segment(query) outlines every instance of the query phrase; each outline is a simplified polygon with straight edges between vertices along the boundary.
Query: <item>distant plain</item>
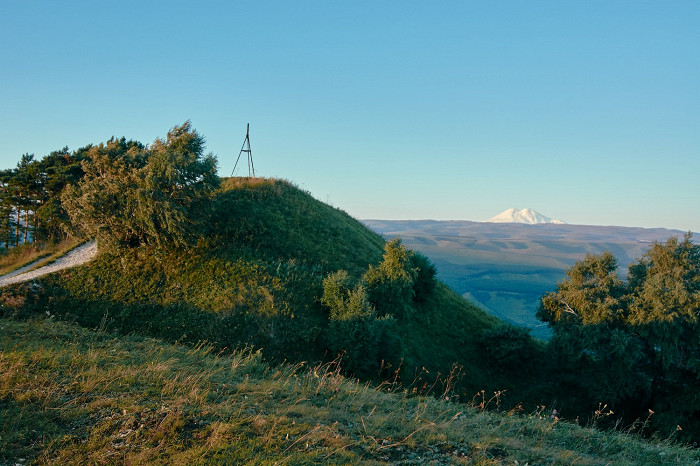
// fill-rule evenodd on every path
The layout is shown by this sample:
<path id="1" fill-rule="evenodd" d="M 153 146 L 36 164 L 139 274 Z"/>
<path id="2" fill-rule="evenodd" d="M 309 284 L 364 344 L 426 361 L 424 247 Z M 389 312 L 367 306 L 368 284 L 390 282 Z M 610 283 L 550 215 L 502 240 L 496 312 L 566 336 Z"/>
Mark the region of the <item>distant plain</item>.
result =
<path id="1" fill-rule="evenodd" d="M 628 266 L 641 256 L 654 241 L 664 241 L 673 236 L 683 237 L 684 231 L 661 228 L 638 228 L 632 227 L 544 224 L 531 225 L 511 223 L 495 223 L 464 221 L 413 220 L 373 220 L 362 220 L 371 229 L 387 238 L 400 237 L 405 245 L 426 255 L 438 268 L 438 277 L 460 294 L 493 315 L 512 323 L 530 328 L 533 335 L 545 339 L 549 337 L 548 329 L 535 317 L 540 297 L 546 292 L 554 290 L 558 282 L 564 278 L 566 269 L 589 254 L 599 254 L 608 250 L 617 257 L 620 273 L 625 276 Z M 694 234 L 696 241 L 700 235 Z"/>

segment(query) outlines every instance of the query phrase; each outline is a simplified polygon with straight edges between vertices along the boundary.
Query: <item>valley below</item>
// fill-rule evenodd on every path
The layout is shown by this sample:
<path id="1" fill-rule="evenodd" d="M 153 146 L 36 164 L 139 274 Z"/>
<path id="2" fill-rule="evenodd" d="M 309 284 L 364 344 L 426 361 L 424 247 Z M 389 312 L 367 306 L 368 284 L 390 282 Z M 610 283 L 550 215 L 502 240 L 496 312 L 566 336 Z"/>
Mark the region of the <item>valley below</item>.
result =
<path id="1" fill-rule="evenodd" d="M 558 282 L 564 279 L 566 270 L 588 254 L 600 254 L 609 250 L 618 260 L 620 274 L 625 276 L 628 266 L 641 256 L 654 241 L 665 241 L 672 236 L 682 237 L 684 232 L 670 229 L 558 224 L 529 224 L 425 220 L 362 220 L 369 228 L 387 238 L 400 237 L 405 245 L 426 255 L 437 267 L 437 277 L 459 294 L 498 318 L 517 325 L 528 327 L 534 336 L 547 340 L 551 331 L 535 317 L 541 295 L 555 289 Z"/>

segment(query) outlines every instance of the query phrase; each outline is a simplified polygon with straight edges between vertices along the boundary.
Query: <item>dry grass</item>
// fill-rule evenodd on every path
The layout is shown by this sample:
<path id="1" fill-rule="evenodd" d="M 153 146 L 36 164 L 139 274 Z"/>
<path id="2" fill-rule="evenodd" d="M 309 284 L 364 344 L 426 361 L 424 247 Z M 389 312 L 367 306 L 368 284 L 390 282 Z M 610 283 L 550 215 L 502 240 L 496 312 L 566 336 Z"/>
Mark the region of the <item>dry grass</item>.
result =
<path id="1" fill-rule="evenodd" d="M 251 177 L 226 177 L 222 179 L 222 189 L 224 190 L 240 188 L 249 188 L 265 184 L 274 185 L 277 183 L 277 180 L 268 178 L 258 177 L 255 178 Z"/>
<path id="2" fill-rule="evenodd" d="M 0 319 L 0 464 L 24 462 L 43 464 L 193 464 L 257 462 L 265 464 L 370 464 L 383 462 L 477 464 L 596 464 L 693 464 L 700 461 L 699 453 L 665 443 L 649 444 L 630 435 L 586 429 L 557 419 L 544 407 L 533 414 L 497 413 L 432 397 L 414 396 L 390 383 L 375 387 L 342 377 L 336 363 L 309 367 L 305 364 L 268 366 L 259 352 L 243 351 L 228 355 L 212 354 L 206 343 L 195 347 L 173 346 L 154 340 L 93 332 L 47 319 L 28 322 Z"/>
<path id="3" fill-rule="evenodd" d="M 46 265 L 56 260 L 83 243 L 76 239 L 70 239 L 63 242 L 54 244 L 36 243 L 28 243 L 6 250 L 4 254 L 0 256 L 0 276 L 10 273 L 25 266 L 32 265 L 31 269 Z"/>

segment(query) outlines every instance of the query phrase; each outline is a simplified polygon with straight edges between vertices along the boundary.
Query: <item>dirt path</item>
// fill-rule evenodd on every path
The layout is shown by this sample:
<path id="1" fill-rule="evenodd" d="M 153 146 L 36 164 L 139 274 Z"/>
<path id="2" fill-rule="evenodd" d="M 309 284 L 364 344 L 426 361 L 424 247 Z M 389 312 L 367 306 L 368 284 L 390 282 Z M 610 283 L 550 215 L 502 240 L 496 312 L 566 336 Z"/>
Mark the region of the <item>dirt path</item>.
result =
<path id="1" fill-rule="evenodd" d="M 3 276 L 0 279 L 0 287 L 20 282 L 31 280 L 40 276 L 83 264 L 89 261 L 95 257 L 97 253 L 97 244 L 95 240 L 73 249 L 69 253 L 50 264 L 28 272 L 26 271 L 33 267 L 33 263 L 28 265 Z"/>

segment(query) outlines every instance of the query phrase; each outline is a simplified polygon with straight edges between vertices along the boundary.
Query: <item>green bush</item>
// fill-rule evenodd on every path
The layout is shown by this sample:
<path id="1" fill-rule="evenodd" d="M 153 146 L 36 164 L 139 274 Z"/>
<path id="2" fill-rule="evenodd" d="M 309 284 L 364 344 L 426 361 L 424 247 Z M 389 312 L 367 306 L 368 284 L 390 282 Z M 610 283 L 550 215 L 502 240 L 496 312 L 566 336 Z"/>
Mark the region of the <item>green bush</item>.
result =
<path id="1" fill-rule="evenodd" d="M 323 295 L 321 300 L 329 313 L 329 325 L 326 335 L 328 348 L 334 356 L 341 355 L 344 369 L 361 376 L 376 376 L 382 362 L 389 356 L 394 323 L 394 319 L 389 316 L 378 318 L 362 283 L 357 284 L 351 288 L 351 280 L 347 271 L 341 270 L 328 276 L 323 283 Z"/>
<path id="2" fill-rule="evenodd" d="M 525 328 L 505 323 L 494 327 L 485 329 L 481 334 L 480 343 L 486 357 L 492 365 L 502 372 L 516 371 L 530 373 L 536 364 L 540 364 L 542 359 L 542 351 L 540 347 Z"/>
<path id="3" fill-rule="evenodd" d="M 386 243 L 382 262 L 377 266 L 371 266 L 363 276 L 363 280 L 367 287 L 370 300 L 374 305 L 379 315 L 385 316 L 390 315 L 400 319 L 410 314 L 412 309 L 411 305 L 415 295 L 414 284 L 418 275 L 417 270 L 412 266 L 411 255 L 402 245 L 399 238 Z"/>
<path id="4" fill-rule="evenodd" d="M 410 251 L 410 259 L 412 268 L 417 272 L 413 286 L 414 294 L 414 301 L 419 302 L 425 302 L 433 293 L 435 289 L 437 281 L 436 276 L 437 270 L 427 257 L 420 253 L 415 251 Z"/>

